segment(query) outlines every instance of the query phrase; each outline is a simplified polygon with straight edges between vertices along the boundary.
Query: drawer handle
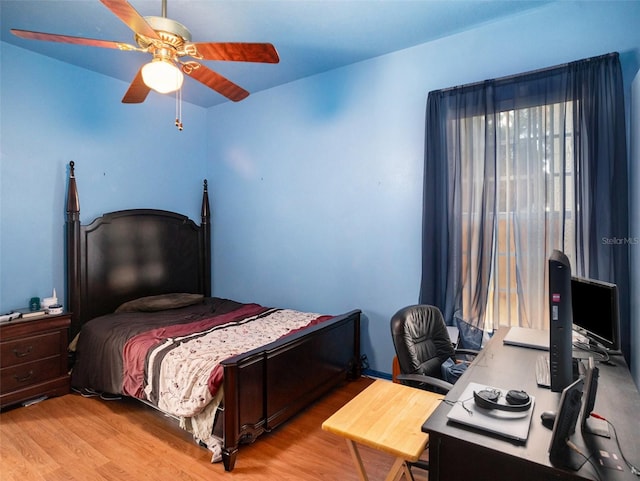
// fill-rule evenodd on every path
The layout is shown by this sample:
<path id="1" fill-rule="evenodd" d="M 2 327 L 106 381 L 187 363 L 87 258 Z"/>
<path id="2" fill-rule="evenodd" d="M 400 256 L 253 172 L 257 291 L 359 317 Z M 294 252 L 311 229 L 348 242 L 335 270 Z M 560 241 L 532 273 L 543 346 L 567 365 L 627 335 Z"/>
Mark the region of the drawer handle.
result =
<path id="1" fill-rule="evenodd" d="M 20 358 L 29 355 L 33 351 L 33 347 L 34 346 L 30 345 L 24 351 L 20 351 L 16 348 L 13 349 L 13 354 L 14 352 L 15 356 Z"/>
<path id="2" fill-rule="evenodd" d="M 33 377 L 33 370 L 30 370 L 27 374 L 22 376 L 16 375 L 14 375 L 14 379 L 18 382 L 23 382 L 27 381 Z"/>

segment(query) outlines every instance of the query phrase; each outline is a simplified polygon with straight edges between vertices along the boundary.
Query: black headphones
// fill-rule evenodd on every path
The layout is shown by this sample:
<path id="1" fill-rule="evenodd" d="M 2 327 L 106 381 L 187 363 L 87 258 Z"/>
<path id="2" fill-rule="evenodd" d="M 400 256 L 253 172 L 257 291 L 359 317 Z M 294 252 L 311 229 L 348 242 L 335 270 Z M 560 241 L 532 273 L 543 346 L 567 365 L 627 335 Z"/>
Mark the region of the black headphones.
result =
<path id="1" fill-rule="evenodd" d="M 531 398 L 525 391 L 517 390 L 512 390 L 508 391 L 505 397 L 507 402 L 505 405 L 498 402 L 498 401 L 502 394 L 500 390 L 494 389 L 484 389 L 478 392 L 474 391 L 474 400 L 477 406 L 489 410 L 494 409 L 515 412 L 528 410 L 531 406 Z"/>

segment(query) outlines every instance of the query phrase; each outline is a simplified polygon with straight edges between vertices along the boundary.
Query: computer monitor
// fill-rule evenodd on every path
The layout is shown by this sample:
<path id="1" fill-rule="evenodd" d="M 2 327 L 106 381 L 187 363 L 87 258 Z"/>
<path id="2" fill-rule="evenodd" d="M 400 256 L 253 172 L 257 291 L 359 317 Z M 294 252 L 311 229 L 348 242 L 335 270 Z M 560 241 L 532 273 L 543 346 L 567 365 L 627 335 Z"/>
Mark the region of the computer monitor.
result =
<path id="1" fill-rule="evenodd" d="M 550 387 L 553 392 L 561 392 L 574 381 L 573 370 L 572 317 L 571 267 L 568 257 L 559 250 L 554 250 L 548 261 L 549 317 L 549 349 Z"/>
<path id="2" fill-rule="evenodd" d="M 580 378 L 564 388 L 561 395 L 560 404 L 555 418 L 549 451 L 549 457 L 551 462 L 556 466 L 561 466 L 573 470 L 579 470 L 586 460 L 579 455 L 569 447 L 568 441 L 574 432 L 582 405 L 582 400 L 584 380 L 581 376 Z"/>
<path id="3" fill-rule="evenodd" d="M 608 350 L 615 351 L 620 350 L 618 292 L 617 285 L 599 280 L 577 277 L 571 277 L 573 324 L 574 330 L 586 336 L 592 344 L 598 344 Z"/>
<path id="4" fill-rule="evenodd" d="M 597 391 L 599 373 L 599 369 L 595 365 L 593 357 L 588 357 L 588 365 L 585 374 L 585 382 L 584 389 L 585 399 L 581 422 L 581 427 L 583 431 L 587 428 L 587 423 L 594 408 Z"/>
<path id="5" fill-rule="evenodd" d="M 608 424 L 605 420 L 590 417 L 595 407 L 595 403 L 598 387 L 599 369 L 595 364 L 594 358 L 591 355 L 588 359 L 588 364 L 585 371 L 584 380 L 584 400 L 581 421 L 581 429 L 582 433 L 589 433 L 604 437 L 610 437 Z"/>

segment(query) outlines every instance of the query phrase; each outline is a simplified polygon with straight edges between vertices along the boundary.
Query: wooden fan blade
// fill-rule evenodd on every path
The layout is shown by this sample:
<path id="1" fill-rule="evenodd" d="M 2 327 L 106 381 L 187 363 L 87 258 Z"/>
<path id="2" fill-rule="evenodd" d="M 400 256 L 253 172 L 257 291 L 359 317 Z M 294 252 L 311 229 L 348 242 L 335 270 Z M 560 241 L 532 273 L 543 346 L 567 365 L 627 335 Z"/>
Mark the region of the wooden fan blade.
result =
<path id="1" fill-rule="evenodd" d="M 197 64 L 191 61 L 190 64 L 184 65 L 182 69 L 186 74 L 226 97 L 235 102 L 242 100 L 248 96 L 249 92 L 217 73 L 201 64 Z"/>
<path id="2" fill-rule="evenodd" d="M 134 8 L 134 7 L 125 0 L 100 0 L 107 8 L 118 17 L 132 30 L 136 33 L 152 39 L 161 40 L 158 34 Z"/>
<path id="3" fill-rule="evenodd" d="M 204 60 L 210 60 L 235 61 L 269 63 L 279 63 L 279 58 L 278 53 L 273 45 L 269 43 L 243 43 L 239 42 L 223 43 L 193 43 L 197 50 Z"/>
<path id="4" fill-rule="evenodd" d="M 122 100 L 122 103 L 142 103 L 146 98 L 148 94 L 151 89 L 144 82 L 142 78 L 142 69 L 140 69 L 131 84 L 128 90 Z"/>
<path id="5" fill-rule="evenodd" d="M 37 32 L 15 29 L 11 29 L 11 32 L 15 35 L 22 38 L 28 39 L 66 43 L 86 46 L 90 46 L 123 50 L 140 50 L 136 47 L 125 43 L 119 42 L 94 39 L 70 36 Z"/>

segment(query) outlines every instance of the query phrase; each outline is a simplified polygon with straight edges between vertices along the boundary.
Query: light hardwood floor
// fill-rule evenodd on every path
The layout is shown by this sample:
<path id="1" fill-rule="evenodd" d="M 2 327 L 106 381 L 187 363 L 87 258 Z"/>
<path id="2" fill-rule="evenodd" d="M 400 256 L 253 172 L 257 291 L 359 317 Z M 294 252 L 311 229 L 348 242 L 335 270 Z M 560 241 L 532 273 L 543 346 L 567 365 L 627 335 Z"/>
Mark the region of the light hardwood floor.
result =
<path id="1" fill-rule="evenodd" d="M 159 480 L 194 481 L 218 479 L 263 480 L 357 481 L 358 477 L 344 439 L 321 430 L 321 423 L 368 385 L 372 380 L 362 378 L 345 384 L 322 398 L 302 413 L 270 433 L 262 435 L 254 444 L 241 446 L 234 471 L 226 473 L 221 463 L 210 464 L 210 452 L 194 444 L 188 434 L 180 430 L 154 410 L 132 400 L 102 401 L 97 398 L 84 398 L 75 394 L 50 399 L 35 405 L 13 409 L 0 414 L 0 481 L 46 480 L 85 481 Z M 382 480 L 393 462 L 392 457 L 362 446 L 361 453 L 371 481 Z M 424 471 L 415 470 L 416 481 L 428 479 Z"/>

